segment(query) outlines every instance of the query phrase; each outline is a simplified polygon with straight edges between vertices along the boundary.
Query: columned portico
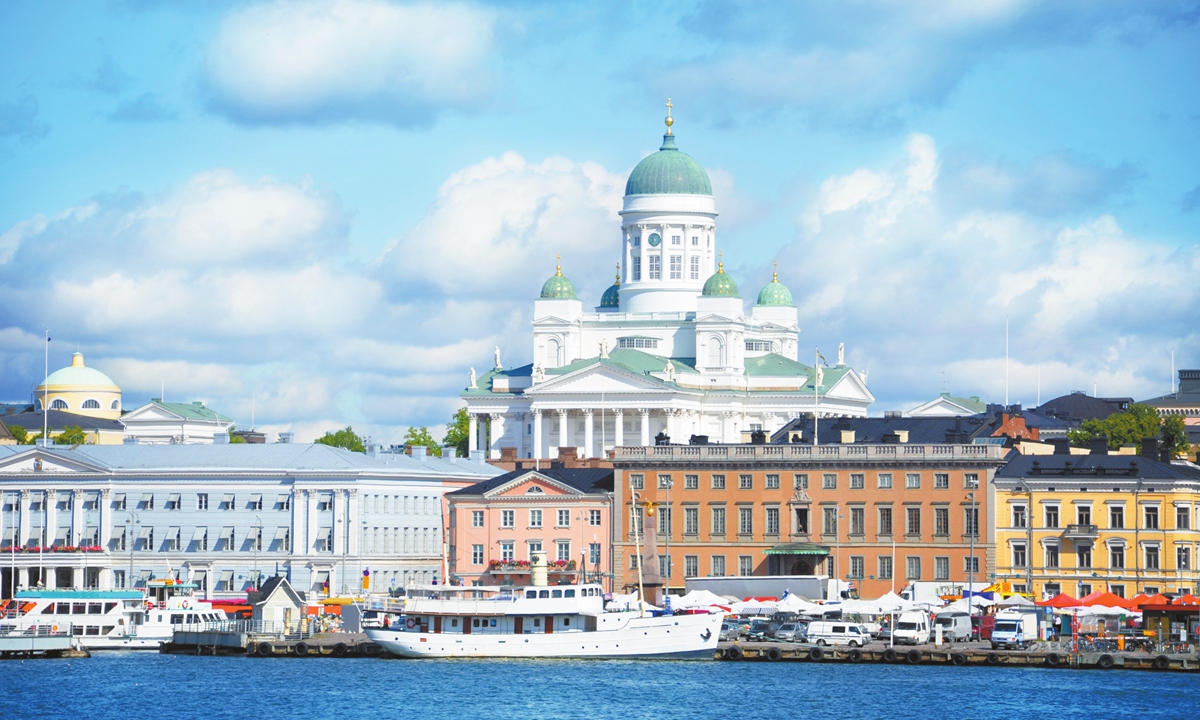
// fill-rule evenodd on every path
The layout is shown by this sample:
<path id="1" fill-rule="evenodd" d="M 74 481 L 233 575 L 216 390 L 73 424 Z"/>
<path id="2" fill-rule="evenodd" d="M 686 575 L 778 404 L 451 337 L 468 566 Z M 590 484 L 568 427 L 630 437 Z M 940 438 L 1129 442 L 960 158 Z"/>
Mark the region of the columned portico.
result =
<path id="1" fill-rule="evenodd" d="M 624 413 L 623 409 L 618 408 L 614 410 L 615 424 L 615 434 L 614 443 L 616 447 L 620 447 L 624 445 L 623 422 L 623 417 Z"/>
<path id="2" fill-rule="evenodd" d="M 557 448 L 569 446 L 569 426 L 568 422 L 569 412 L 564 409 L 558 409 L 558 442 L 554 451 L 554 457 L 558 456 Z"/>
<path id="3" fill-rule="evenodd" d="M 505 431 L 505 416 L 501 413 L 489 413 L 490 425 L 490 457 L 497 459 L 500 457 L 501 440 Z"/>
<path id="4" fill-rule="evenodd" d="M 594 413 L 592 409 L 588 408 L 583 411 L 585 422 L 584 453 L 584 458 L 590 458 L 594 456 L 593 450 L 594 444 Z"/>
<path id="5" fill-rule="evenodd" d="M 543 433 L 542 422 L 542 410 L 536 410 L 533 412 L 532 453 L 533 457 L 539 459 L 543 457 L 542 447 L 543 447 L 542 437 Z"/>
<path id="6" fill-rule="evenodd" d="M 650 446 L 649 412 L 648 409 L 643 408 L 639 410 L 640 416 L 640 420 L 641 446 Z"/>
<path id="7" fill-rule="evenodd" d="M 479 449 L 478 418 L 477 414 L 473 413 L 468 413 L 469 423 L 469 444 L 468 442 L 469 454 Z"/>

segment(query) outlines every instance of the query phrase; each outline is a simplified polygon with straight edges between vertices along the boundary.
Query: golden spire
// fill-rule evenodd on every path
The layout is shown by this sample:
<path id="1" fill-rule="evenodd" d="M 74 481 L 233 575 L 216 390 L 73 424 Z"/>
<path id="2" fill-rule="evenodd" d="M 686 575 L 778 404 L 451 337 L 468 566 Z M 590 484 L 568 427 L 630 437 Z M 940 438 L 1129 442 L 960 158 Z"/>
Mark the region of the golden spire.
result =
<path id="1" fill-rule="evenodd" d="M 778 281 L 777 265 L 777 261 L 773 261 L 774 270 L 773 275 L 773 282 L 777 283 Z"/>
<path id="2" fill-rule="evenodd" d="M 619 286 L 620 284 L 620 268 L 621 266 L 619 262 L 616 265 L 616 277 L 615 284 Z"/>
<path id="3" fill-rule="evenodd" d="M 562 277 L 561 268 L 561 254 L 556 252 L 556 277 Z"/>
<path id="4" fill-rule="evenodd" d="M 671 127 L 672 127 L 674 121 L 671 115 L 671 110 L 673 106 L 669 97 L 666 104 L 668 111 L 667 116 L 665 119 L 665 123 L 667 127 L 666 135 L 671 135 L 672 133 Z"/>
<path id="5" fill-rule="evenodd" d="M 720 250 L 718 253 L 719 260 L 718 267 L 718 273 L 723 273 L 723 264 L 722 260 L 723 258 L 723 254 Z"/>

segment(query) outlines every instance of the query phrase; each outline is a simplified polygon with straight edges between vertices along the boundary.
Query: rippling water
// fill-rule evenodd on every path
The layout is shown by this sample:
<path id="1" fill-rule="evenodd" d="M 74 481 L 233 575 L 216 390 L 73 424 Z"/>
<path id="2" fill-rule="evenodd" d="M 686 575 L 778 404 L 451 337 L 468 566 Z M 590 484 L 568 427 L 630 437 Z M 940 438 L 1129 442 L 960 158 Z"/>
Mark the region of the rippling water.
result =
<path id="1" fill-rule="evenodd" d="M 87 660 L 0 661 L 0 718 L 272 718 L 418 718 L 422 720 L 494 718 L 597 720 L 607 718 L 828 718 L 964 719 L 1085 718 L 1147 718 L 1163 720 L 1200 718 L 1196 674 L 1131 671 L 1081 671 L 976 667 L 738 662 L 509 661 L 200 657 L 131 653 L 99 653 Z"/>

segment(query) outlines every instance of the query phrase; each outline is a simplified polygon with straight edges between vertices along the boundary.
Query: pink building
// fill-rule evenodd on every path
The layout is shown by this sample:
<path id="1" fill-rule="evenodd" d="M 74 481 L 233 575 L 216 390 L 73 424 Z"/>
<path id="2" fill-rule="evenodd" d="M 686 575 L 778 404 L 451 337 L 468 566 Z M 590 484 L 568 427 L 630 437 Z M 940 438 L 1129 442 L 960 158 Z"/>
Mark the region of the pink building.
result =
<path id="1" fill-rule="evenodd" d="M 449 538 L 449 576 L 451 583 L 467 585 L 522 585 L 530 583 L 529 566 L 532 552 L 543 550 L 550 565 L 550 582 L 578 582 L 584 577 L 593 582 L 598 578 L 611 588 L 613 470 L 608 468 L 559 468 L 539 470 L 516 470 L 447 494 Z"/>

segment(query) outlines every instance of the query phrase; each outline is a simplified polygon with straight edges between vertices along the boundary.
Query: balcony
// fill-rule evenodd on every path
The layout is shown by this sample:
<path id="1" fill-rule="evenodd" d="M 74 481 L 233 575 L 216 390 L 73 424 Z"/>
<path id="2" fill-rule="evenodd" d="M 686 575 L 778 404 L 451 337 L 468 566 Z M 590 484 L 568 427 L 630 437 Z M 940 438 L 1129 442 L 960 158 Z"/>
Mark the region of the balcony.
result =
<path id="1" fill-rule="evenodd" d="M 1096 540 L 1098 537 L 1098 526 L 1094 524 L 1068 524 L 1063 534 L 1063 538 L 1071 540 Z"/>
<path id="2" fill-rule="evenodd" d="M 488 566 L 488 572 L 494 575 L 527 575 L 531 573 L 531 563 L 527 561 L 503 561 L 491 560 Z M 551 561 L 547 563 L 547 574 L 576 573 L 577 569 L 576 561 Z"/>

